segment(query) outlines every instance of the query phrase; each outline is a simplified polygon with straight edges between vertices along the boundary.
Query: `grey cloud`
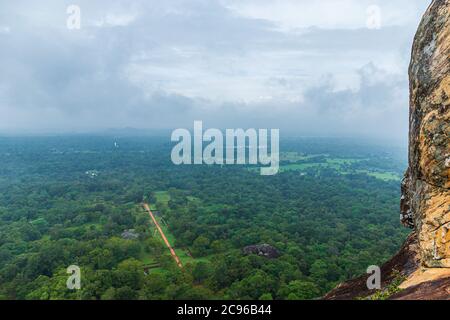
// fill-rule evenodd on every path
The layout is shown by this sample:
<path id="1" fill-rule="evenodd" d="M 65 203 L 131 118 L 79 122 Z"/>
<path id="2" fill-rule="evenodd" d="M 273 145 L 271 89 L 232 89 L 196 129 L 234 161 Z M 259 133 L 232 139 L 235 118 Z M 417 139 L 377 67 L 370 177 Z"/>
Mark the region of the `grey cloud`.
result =
<path id="1" fill-rule="evenodd" d="M 112 127 L 169 128 L 188 125 L 198 119 L 217 127 L 277 127 L 288 132 L 326 134 L 400 135 L 406 131 L 407 95 L 407 65 L 415 23 L 373 30 L 363 29 L 330 29 L 310 28 L 288 32 L 277 31 L 272 21 L 241 16 L 225 7 L 222 1 L 197 0 L 141 1 L 78 1 L 82 11 L 82 30 L 70 31 L 65 28 L 66 8 L 72 1 L 44 1 L 34 2 L 18 0 L 0 3 L 0 25 L 9 28 L 9 32 L 0 33 L 0 131 L 86 131 Z M 390 118 L 381 123 L 383 117 Z"/>

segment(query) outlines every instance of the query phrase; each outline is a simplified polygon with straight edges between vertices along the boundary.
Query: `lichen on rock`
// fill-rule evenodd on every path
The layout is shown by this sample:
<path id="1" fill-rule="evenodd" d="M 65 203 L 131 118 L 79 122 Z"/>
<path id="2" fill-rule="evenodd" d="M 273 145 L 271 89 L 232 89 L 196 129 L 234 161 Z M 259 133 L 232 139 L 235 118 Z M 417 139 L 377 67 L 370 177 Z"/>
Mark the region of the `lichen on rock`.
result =
<path id="1" fill-rule="evenodd" d="M 409 167 L 402 183 L 401 220 L 403 224 L 416 230 L 418 235 L 419 248 L 422 264 L 426 267 L 445 267 L 450 268 L 450 107 L 450 0 L 435 0 L 430 6 L 424 16 L 415 36 L 409 73 L 410 79 L 410 100 Z"/>
<path id="2" fill-rule="evenodd" d="M 417 299 L 424 300 L 450 300 L 450 107 L 450 0 L 434 0 L 425 14 L 415 36 L 409 73 L 410 79 L 410 102 L 409 165 L 401 186 L 402 193 L 400 208 L 400 219 L 405 226 L 415 229 L 398 253 L 387 262 L 381 266 L 382 281 L 380 294 L 390 293 L 389 289 L 394 281 L 397 269 L 406 280 L 398 286 L 399 291 L 388 299 L 401 300 Z M 361 298 L 369 299 L 375 295 L 366 285 L 368 274 L 358 278 L 344 282 L 326 295 L 323 299 L 337 300 Z"/>

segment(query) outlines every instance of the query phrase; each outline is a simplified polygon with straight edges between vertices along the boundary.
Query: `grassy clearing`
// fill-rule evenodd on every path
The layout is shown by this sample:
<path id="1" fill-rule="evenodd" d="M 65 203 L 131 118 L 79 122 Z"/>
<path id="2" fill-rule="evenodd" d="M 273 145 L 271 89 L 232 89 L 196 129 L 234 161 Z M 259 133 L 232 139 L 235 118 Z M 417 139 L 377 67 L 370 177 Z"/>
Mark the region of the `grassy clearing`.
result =
<path id="1" fill-rule="evenodd" d="M 169 272 L 169 271 L 163 268 L 159 267 L 157 268 L 153 268 L 150 270 L 150 274 L 164 274 Z"/>
<path id="2" fill-rule="evenodd" d="M 153 257 L 143 250 L 142 250 L 140 255 L 139 258 L 139 259 L 142 263 L 146 265 L 151 264 L 156 262 Z"/>
<path id="3" fill-rule="evenodd" d="M 154 193 L 156 199 L 156 203 L 150 203 L 149 205 L 151 210 L 157 210 L 158 206 L 158 204 L 163 204 L 167 205 L 170 200 L 170 196 L 168 192 L 166 191 L 158 191 Z"/>
<path id="4" fill-rule="evenodd" d="M 190 263 L 201 261 L 208 261 L 208 257 L 198 258 L 194 258 L 190 257 L 184 248 L 176 248 L 176 240 L 175 236 L 171 233 L 168 226 L 164 223 L 162 218 L 158 216 L 155 217 L 171 246 L 175 247 L 175 251 L 177 255 L 180 259 L 183 265 Z M 158 210 L 158 205 L 167 205 L 170 200 L 170 194 L 166 191 L 158 191 L 154 193 L 156 199 L 156 203 L 150 205 L 151 210 Z M 144 252 L 140 260 L 146 264 L 150 263 L 155 261 Z M 188 196 L 188 201 L 200 201 L 197 197 Z M 163 272 L 164 270 L 160 268 L 152 269 L 152 272 Z M 155 235 L 165 245 L 158 231 Z"/>
<path id="5" fill-rule="evenodd" d="M 327 158 L 327 163 L 331 165 L 338 165 L 340 166 L 345 165 L 349 165 L 363 161 L 365 159 L 355 159 L 347 158 L 349 159 L 337 158 L 329 158 L 328 160 Z"/>
<path id="6" fill-rule="evenodd" d="M 280 154 L 280 160 L 283 161 L 296 162 L 301 161 L 308 160 L 317 156 L 319 155 L 307 155 L 299 154 L 296 152 L 284 152 Z"/>
<path id="7" fill-rule="evenodd" d="M 167 226 L 164 222 L 163 218 L 159 216 L 155 216 L 155 218 L 158 222 L 161 228 L 170 244 L 174 249 L 177 255 L 181 261 L 183 265 L 202 261 L 203 262 L 210 262 L 213 257 L 214 256 L 210 256 L 198 258 L 194 258 L 190 256 L 187 252 L 186 248 L 176 248 L 176 239 L 169 229 L 170 226 Z M 157 211 L 159 205 L 167 205 L 170 200 L 170 195 L 168 191 L 158 191 L 154 193 L 156 199 L 156 203 L 149 204 L 152 211 Z M 146 264 L 151 264 L 156 262 L 154 258 L 146 252 L 142 252 L 139 260 Z M 151 269 L 151 273 L 164 273 L 169 271 L 159 267 Z M 156 232 L 154 236 L 161 241 L 161 243 L 165 246 L 164 242 L 159 233 L 160 232 Z M 188 196 L 187 199 L 192 202 L 201 200 L 197 198 L 192 196 Z M 219 205 L 211 209 L 214 211 L 223 208 L 223 206 Z M 152 223 L 150 224 L 153 225 L 152 234 L 156 229 Z"/>
<path id="8" fill-rule="evenodd" d="M 358 162 L 363 160 L 359 159 L 350 159 L 332 158 L 328 158 L 324 161 L 320 162 L 294 163 L 286 165 L 282 165 L 280 168 L 280 172 L 287 171 L 296 171 L 301 170 L 299 171 L 305 170 L 311 168 L 322 168 L 326 169 L 330 168 L 338 171 L 342 173 L 344 172 L 344 166 L 350 165 Z"/>
<path id="9" fill-rule="evenodd" d="M 359 170 L 360 173 L 365 173 L 368 175 L 384 181 L 400 181 L 401 179 L 401 177 L 397 174 L 389 172 L 372 172 L 363 170 Z"/>
<path id="10" fill-rule="evenodd" d="M 190 257 L 184 249 L 175 249 L 175 251 L 177 254 L 183 265 L 185 265 L 188 263 L 193 263 L 197 261 L 198 260 L 191 257 Z"/>
<path id="11" fill-rule="evenodd" d="M 367 169 L 351 169 L 351 165 L 369 159 L 343 158 L 331 158 L 327 155 L 304 155 L 293 152 L 281 153 L 281 160 L 288 161 L 292 163 L 280 166 L 280 172 L 297 171 L 305 171 L 308 169 L 333 169 L 337 171 L 341 174 L 364 174 L 385 181 L 397 181 L 401 180 L 401 176 L 399 174 L 392 172 L 383 172 Z M 250 171 L 258 171 L 260 168 L 249 168 Z M 317 158 L 318 162 L 314 162 L 315 158 Z M 300 161 L 310 161 L 301 163 L 303 162 Z"/>
<path id="12" fill-rule="evenodd" d="M 167 204 L 169 202 L 170 198 L 170 196 L 168 192 L 166 191 L 158 191 L 154 193 L 157 201 L 158 204 L 158 202 Z"/>
<path id="13" fill-rule="evenodd" d="M 302 171 L 311 168 L 318 168 L 322 167 L 325 168 L 327 167 L 325 163 L 295 163 L 297 164 L 282 165 L 280 168 L 280 172 L 291 171 Z"/>

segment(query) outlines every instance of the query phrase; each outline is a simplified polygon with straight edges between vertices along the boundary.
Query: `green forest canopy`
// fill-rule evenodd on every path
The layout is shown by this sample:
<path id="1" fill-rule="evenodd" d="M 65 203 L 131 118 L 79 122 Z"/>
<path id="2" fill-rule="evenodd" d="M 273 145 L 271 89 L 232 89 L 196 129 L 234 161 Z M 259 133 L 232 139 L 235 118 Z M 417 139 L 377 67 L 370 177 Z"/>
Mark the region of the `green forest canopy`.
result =
<path id="1" fill-rule="evenodd" d="M 74 136 L 45 138 L 0 138 L 0 298 L 7 299 L 310 299 L 320 296 L 340 282 L 363 273 L 369 265 L 380 264 L 394 254 L 408 233 L 398 223 L 399 179 L 405 166 L 404 150 L 339 139 L 287 139 L 282 141 L 281 174 L 269 177 L 260 176 L 251 166 L 174 166 L 170 161 L 170 146 L 165 139 L 156 137 L 116 138 L 104 136 Z M 177 267 L 140 204 L 144 199 L 150 203 L 184 265 L 182 270 Z M 243 254 L 244 246 L 269 243 L 280 252 L 280 256 L 275 259 Z M 66 268 L 73 264 L 80 266 L 82 273 L 82 288 L 78 292 L 66 289 Z M 123 239 L 122 232 L 133 229 L 138 239 Z M 120 148 L 113 147 L 116 140 Z"/>

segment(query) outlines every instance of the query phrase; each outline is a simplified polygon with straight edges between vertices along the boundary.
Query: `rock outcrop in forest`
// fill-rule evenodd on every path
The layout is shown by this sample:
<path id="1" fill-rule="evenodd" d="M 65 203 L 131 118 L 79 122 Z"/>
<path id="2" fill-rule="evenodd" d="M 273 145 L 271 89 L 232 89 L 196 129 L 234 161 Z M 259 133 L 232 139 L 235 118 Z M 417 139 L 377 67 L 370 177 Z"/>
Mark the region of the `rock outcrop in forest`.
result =
<path id="1" fill-rule="evenodd" d="M 401 223 L 415 230 L 398 254 L 382 267 L 382 290 L 387 290 L 394 280 L 400 277 L 401 283 L 389 299 L 450 299 L 450 107 L 450 0 L 434 0 L 423 17 L 414 40 L 409 74 L 410 80 L 410 118 L 409 147 L 409 166 L 402 183 L 401 214 Z M 342 284 L 327 295 L 324 299 L 344 299 L 365 298 L 375 294 L 366 285 L 367 275 Z"/>

